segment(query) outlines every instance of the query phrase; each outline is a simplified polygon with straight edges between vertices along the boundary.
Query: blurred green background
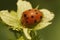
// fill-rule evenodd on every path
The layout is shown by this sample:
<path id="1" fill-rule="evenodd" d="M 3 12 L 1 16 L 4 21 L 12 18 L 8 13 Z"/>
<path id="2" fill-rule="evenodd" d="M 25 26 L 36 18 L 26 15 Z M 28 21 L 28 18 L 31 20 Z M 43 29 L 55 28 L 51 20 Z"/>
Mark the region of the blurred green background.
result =
<path id="1" fill-rule="evenodd" d="M 31 40 L 60 40 L 60 0 L 26 0 L 30 2 L 31 2 L 31 3 L 34 9 L 37 5 L 41 5 L 39 7 L 39 9 L 45 8 L 53 12 L 54 12 L 55 16 L 54 20 L 51 21 L 54 23 L 45 28 L 41 30 L 36 31 L 38 32 L 36 36 L 34 36 L 33 37 L 34 33 L 32 34 L 33 39 Z M 5 23 L 0 22 L 0 40 L 16 40 L 16 35 L 14 34 L 20 35 L 16 32 L 17 33 L 13 32 L 6 27 L 8 25 L 3 24 Z M 17 5 L 16 4 L 17 0 L 0 0 L 0 10 L 10 10 L 8 11 L 13 10 L 15 10 L 16 12 L 17 8 Z"/>

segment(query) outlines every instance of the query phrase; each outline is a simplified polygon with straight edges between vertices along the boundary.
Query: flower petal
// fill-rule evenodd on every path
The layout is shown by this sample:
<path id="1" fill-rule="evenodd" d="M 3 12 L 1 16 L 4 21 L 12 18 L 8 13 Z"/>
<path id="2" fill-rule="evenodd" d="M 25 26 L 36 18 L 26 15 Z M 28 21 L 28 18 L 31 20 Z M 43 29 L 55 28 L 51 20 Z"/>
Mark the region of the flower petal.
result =
<path id="1" fill-rule="evenodd" d="M 20 0 L 18 0 L 17 4 L 17 8 L 18 18 L 20 21 L 22 14 L 25 10 L 32 9 L 32 7 L 30 3 L 26 1 Z"/>
<path id="2" fill-rule="evenodd" d="M 17 18 L 17 13 L 16 12 L 12 10 L 11 12 L 10 10 L 10 14 L 15 17 Z"/>
<path id="3" fill-rule="evenodd" d="M 43 13 L 43 17 L 42 21 L 46 21 L 45 22 L 52 20 L 54 17 L 54 16 L 53 12 L 48 11 L 50 10 L 44 9 L 39 10 Z"/>
<path id="4" fill-rule="evenodd" d="M 2 11 L 1 12 L 1 19 L 7 24 L 15 28 L 19 27 L 19 25 L 20 27 L 19 22 L 15 16 L 11 15 L 8 11 L 9 10 L 4 10 Z"/>
<path id="5" fill-rule="evenodd" d="M 23 28 L 23 31 L 27 39 L 31 40 L 31 38 L 29 34 L 28 28 Z"/>
<path id="6" fill-rule="evenodd" d="M 42 29 L 46 27 L 52 23 L 50 22 L 41 22 L 35 26 L 34 30 L 37 30 Z"/>

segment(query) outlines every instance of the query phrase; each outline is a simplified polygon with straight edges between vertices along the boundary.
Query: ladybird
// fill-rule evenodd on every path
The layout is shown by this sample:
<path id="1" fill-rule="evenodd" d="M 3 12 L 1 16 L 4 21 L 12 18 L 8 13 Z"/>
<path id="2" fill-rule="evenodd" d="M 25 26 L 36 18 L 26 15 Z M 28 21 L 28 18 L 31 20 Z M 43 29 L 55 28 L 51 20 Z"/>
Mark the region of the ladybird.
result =
<path id="1" fill-rule="evenodd" d="M 22 15 L 22 19 L 20 20 L 22 20 L 22 24 L 25 25 L 32 25 L 41 21 L 43 15 L 41 14 L 43 13 L 36 9 L 30 9 L 25 11 L 24 11 Z"/>

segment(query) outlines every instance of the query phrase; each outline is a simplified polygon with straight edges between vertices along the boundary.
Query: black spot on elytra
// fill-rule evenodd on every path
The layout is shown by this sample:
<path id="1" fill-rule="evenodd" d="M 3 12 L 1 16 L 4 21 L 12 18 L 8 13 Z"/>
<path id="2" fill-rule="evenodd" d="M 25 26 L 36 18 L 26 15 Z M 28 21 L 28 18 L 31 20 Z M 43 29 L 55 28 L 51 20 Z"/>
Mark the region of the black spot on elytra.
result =
<path id="1" fill-rule="evenodd" d="M 24 14 L 24 18 L 25 17 L 28 15 Z"/>
<path id="2" fill-rule="evenodd" d="M 31 16 L 31 18 L 34 18 L 34 16 Z"/>
<path id="3" fill-rule="evenodd" d="M 35 11 L 37 11 L 36 9 Z"/>
<path id="4" fill-rule="evenodd" d="M 40 16 L 40 19 L 42 19 L 42 16 Z"/>
<path id="5" fill-rule="evenodd" d="M 37 11 L 36 14 L 38 14 Z"/>

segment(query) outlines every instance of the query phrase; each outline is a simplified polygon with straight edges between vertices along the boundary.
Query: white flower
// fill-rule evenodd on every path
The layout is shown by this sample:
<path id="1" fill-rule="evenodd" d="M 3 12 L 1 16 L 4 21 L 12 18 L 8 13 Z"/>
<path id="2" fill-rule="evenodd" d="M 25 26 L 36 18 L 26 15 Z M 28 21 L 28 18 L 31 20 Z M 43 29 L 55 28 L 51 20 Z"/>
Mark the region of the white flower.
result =
<path id="1" fill-rule="evenodd" d="M 8 12 L 8 10 L 4 10 L 0 11 L 0 16 L 2 20 L 3 21 L 10 26 L 12 26 L 10 27 L 14 29 L 12 30 L 15 30 L 20 31 L 22 28 L 25 35 L 27 38 L 27 39 L 31 39 L 30 35 L 29 34 L 31 30 L 37 30 L 42 29 L 46 27 L 52 23 L 51 21 L 54 17 L 54 16 L 53 12 L 48 11 L 50 10 L 44 9 L 40 9 L 39 12 L 40 10 L 43 14 L 43 16 L 42 21 L 33 28 L 32 29 L 26 28 L 24 28 L 20 20 L 21 20 L 22 14 L 25 10 L 33 9 L 30 3 L 26 1 L 18 0 L 17 5 L 17 12 L 14 11 Z"/>

